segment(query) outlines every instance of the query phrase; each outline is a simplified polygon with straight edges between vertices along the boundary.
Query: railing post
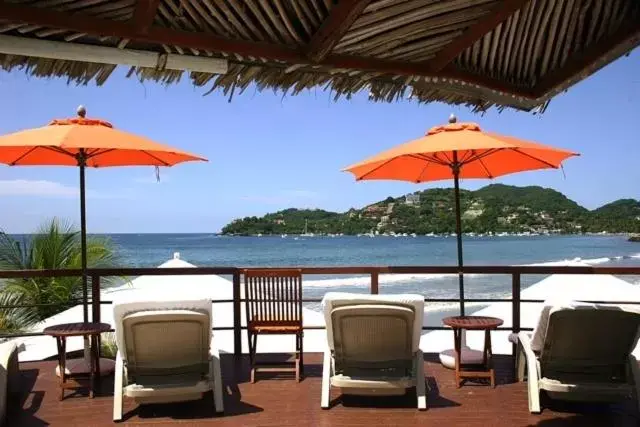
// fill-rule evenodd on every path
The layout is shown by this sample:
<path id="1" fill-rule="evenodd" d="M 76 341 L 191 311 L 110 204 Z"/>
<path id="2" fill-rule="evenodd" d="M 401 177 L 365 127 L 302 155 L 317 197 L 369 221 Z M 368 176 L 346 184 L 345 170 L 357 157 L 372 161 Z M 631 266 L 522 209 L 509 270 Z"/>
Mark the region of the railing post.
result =
<path id="1" fill-rule="evenodd" d="M 373 270 L 370 274 L 371 279 L 370 284 L 370 293 L 373 294 L 378 294 L 379 292 L 379 274 L 378 270 Z"/>
<path id="2" fill-rule="evenodd" d="M 521 324 L 520 326 L 521 296 L 521 277 L 520 273 L 513 273 L 512 278 L 512 333 L 516 334 L 520 332 Z M 512 349 L 514 372 L 514 376 L 517 375 L 517 361 L 518 357 L 517 352 L 517 344 L 513 344 Z"/>
<path id="3" fill-rule="evenodd" d="M 100 275 L 94 275 L 91 277 L 92 289 L 92 320 L 94 323 L 98 323 L 102 320 L 100 318 L 101 316 L 101 311 L 100 280 Z"/>
<path id="4" fill-rule="evenodd" d="M 83 322 L 85 323 L 89 322 L 88 307 L 88 281 L 86 280 L 87 276 L 86 277 L 86 272 L 83 271 L 82 276 L 82 294 L 83 316 Z"/>
<path id="5" fill-rule="evenodd" d="M 242 341 L 241 310 L 241 291 L 240 270 L 236 270 L 233 275 L 233 312 L 234 322 L 233 326 L 234 336 L 234 358 L 240 358 L 242 354 Z"/>

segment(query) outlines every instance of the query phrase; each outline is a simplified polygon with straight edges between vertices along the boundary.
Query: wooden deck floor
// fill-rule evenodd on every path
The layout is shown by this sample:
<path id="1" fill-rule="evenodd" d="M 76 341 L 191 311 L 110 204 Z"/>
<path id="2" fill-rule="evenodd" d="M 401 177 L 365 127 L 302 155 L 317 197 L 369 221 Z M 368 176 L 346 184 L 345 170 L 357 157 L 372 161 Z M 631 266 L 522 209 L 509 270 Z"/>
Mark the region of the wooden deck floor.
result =
<path id="1" fill-rule="evenodd" d="M 124 425 L 164 425 L 176 423 L 183 425 L 250 426 L 361 426 L 370 425 L 491 426 L 534 426 L 543 427 L 566 426 L 584 427 L 595 426 L 636 426 L 640 424 L 632 402 L 614 406 L 584 406 L 553 403 L 552 409 L 545 409 L 541 415 L 528 414 L 526 384 L 512 383 L 511 358 L 496 356 L 498 371 L 498 386 L 494 389 L 482 384 L 471 384 L 456 390 L 452 372 L 441 367 L 436 361 L 435 355 L 426 355 L 425 369 L 430 390 L 427 400 L 429 409 L 421 413 L 415 409 L 415 392 L 400 397 L 370 399 L 350 397 L 341 398 L 338 390 L 332 390 L 333 406 L 330 410 L 320 410 L 321 354 L 307 354 L 305 360 L 307 376 L 300 384 L 289 378 L 260 379 L 254 384 L 248 383 L 249 371 L 246 359 L 237 364 L 231 356 L 223 356 L 223 372 L 225 387 L 225 413 L 222 417 L 214 414 L 211 394 L 200 401 L 177 404 L 138 407 L 130 400 L 126 399 Z M 58 402 L 57 379 L 54 374 L 54 362 L 21 363 L 22 381 L 21 395 L 11 398 L 8 416 L 8 426 L 112 426 L 112 398 L 113 376 L 103 379 L 99 396 L 89 399 L 85 390 L 69 391 L 65 400 Z"/>

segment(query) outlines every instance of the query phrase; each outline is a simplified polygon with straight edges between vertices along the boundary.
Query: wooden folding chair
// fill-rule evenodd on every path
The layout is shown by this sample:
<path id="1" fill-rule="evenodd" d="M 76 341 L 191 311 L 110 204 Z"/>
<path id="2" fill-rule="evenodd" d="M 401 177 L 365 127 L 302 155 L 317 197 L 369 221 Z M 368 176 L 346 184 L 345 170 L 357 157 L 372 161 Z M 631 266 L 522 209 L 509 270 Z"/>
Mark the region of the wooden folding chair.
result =
<path id="1" fill-rule="evenodd" d="M 258 370 L 267 371 L 295 371 L 298 383 L 303 373 L 303 333 L 302 310 L 302 280 L 301 269 L 248 269 L 244 271 L 247 323 L 247 333 L 249 346 L 251 369 L 251 383 L 255 382 L 255 374 Z M 282 335 L 296 335 L 295 367 L 291 368 L 284 367 L 280 364 L 268 363 L 256 363 L 256 357 L 257 339 L 259 334 Z"/>

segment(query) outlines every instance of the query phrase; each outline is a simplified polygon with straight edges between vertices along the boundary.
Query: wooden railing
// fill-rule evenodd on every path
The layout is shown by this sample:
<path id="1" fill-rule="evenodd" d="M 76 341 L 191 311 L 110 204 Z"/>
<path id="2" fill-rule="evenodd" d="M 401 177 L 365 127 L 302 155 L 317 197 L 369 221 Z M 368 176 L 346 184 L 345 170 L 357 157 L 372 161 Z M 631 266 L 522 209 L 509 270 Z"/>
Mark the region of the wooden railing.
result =
<path id="1" fill-rule="evenodd" d="M 91 321 L 100 321 L 102 305 L 112 304 L 112 301 L 101 301 L 100 296 L 101 278 L 109 277 L 204 275 L 223 275 L 232 276 L 233 298 L 229 300 L 213 300 L 212 303 L 233 303 L 233 327 L 214 327 L 213 330 L 234 330 L 234 355 L 239 356 L 242 352 L 241 335 L 246 326 L 242 326 L 241 315 L 241 304 L 245 301 L 241 297 L 241 278 L 243 268 L 233 267 L 199 267 L 197 268 L 131 268 L 109 269 L 89 269 L 87 273 L 91 286 L 91 298 L 89 298 L 89 289 L 83 289 L 82 299 L 62 304 L 49 304 L 64 306 L 83 304 L 83 321 L 89 321 L 89 307 L 91 307 Z M 512 303 L 512 326 L 498 328 L 504 330 L 510 330 L 515 333 L 532 328 L 521 328 L 520 303 L 540 303 L 544 300 L 521 299 L 521 279 L 522 275 L 581 274 L 618 275 L 640 275 L 640 267 L 579 267 L 557 266 L 466 266 L 461 271 L 465 274 L 498 275 L 510 275 L 512 279 L 512 298 L 465 298 L 464 303 L 483 303 L 508 302 Z M 370 266 L 350 267 L 294 267 L 302 270 L 303 275 L 370 275 L 370 294 L 379 294 L 379 275 L 384 274 L 446 274 L 457 275 L 460 269 L 453 266 Z M 2 270 L 0 274 L 0 280 L 5 279 L 45 277 L 82 277 L 82 270 Z M 425 298 L 425 303 L 460 303 L 460 298 Z M 0 338 L 11 338 L 43 335 L 39 332 L 7 334 L 0 331 Z M 640 304 L 638 301 L 588 301 L 594 303 L 621 304 Z M 0 309 L 18 307 L 35 307 L 39 304 L 26 304 L 22 305 L 3 305 Z M 423 326 L 423 330 L 447 330 L 445 326 Z M 323 326 L 306 326 L 305 329 L 323 329 Z M 303 302 L 321 302 L 317 299 L 303 299 Z"/>

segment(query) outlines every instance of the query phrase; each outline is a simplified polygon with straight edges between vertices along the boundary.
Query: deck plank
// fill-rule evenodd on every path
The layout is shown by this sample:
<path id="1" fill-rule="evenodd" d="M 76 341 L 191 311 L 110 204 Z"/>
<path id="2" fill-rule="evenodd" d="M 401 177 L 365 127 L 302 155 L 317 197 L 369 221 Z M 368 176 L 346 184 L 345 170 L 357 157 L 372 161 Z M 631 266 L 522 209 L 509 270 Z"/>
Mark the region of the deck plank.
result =
<path id="1" fill-rule="evenodd" d="M 305 378 L 300 384 L 285 374 L 269 379 L 269 373 L 261 374 L 255 384 L 249 383 L 249 366 L 246 357 L 236 364 L 232 355 L 222 355 L 222 366 L 225 388 L 225 415 L 215 414 L 211 394 L 199 401 L 176 404 L 137 406 L 131 399 L 125 399 L 125 418 L 121 425 L 165 425 L 198 426 L 205 425 L 228 426 L 333 426 L 440 425 L 546 427 L 635 426 L 639 424 L 637 412 L 632 401 L 619 405 L 573 405 L 550 402 L 551 409 L 545 409 L 541 415 L 532 415 L 528 412 L 526 383 L 512 383 L 511 357 L 496 356 L 497 386 L 494 390 L 487 385 L 470 383 L 456 390 L 453 372 L 438 365 L 436 355 L 426 355 L 425 370 L 430 391 L 427 398 L 428 410 L 421 413 L 415 409 L 415 392 L 410 391 L 406 396 L 390 398 L 370 398 L 342 397 L 337 389 L 332 390 L 332 409 L 320 410 L 321 366 L 321 354 L 305 354 Z M 20 394 L 11 398 L 7 422 L 7 426 L 112 426 L 113 376 L 103 378 L 97 398 L 89 399 L 86 390 L 68 391 L 65 400 L 58 401 L 58 384 L 54 373 L 55 361 L 21 363 L 22 387 Z"/>

